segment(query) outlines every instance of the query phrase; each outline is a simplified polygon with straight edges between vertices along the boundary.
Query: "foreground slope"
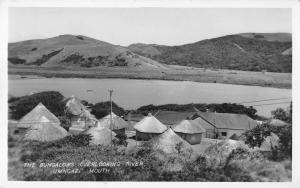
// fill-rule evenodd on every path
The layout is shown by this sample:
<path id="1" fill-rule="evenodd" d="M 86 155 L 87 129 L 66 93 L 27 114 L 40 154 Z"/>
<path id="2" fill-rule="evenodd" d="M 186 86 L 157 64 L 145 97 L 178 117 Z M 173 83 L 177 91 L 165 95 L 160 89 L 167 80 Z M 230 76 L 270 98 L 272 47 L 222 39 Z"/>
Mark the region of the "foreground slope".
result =
<path id="1" fill-rule="evenodd" d="M 136 53 L 153 59 L 161 63 L 187 66 L 224 69 L 229 69 L 251 71 L 260 71 L 265 70 L 273 72 L 292 72 L 292 47 L 291 34 L 285 33 L 242 33 L 244 34 L 230 35 L 201 41 L 189 44 L 177 46 L 168 46 L 149 44 L 133 44 L 128 47 L 131 50 Z"/>
<path id="2" fill-rule="evenodd" d="M 143 57 L 132 52 L 126 48 L 83 36 L 67 35 L 61 35 L 56 37 L 45 39 L 30 40 L 14 43 L 10 43 L 8 46 L 8 55 L 9 65 L 23 65 L 45 67 L 95 67 L 106 66 L 111 67 L 118 66 L 123 67 L 150 68 L 157 68 L 164 69 L 165 66 L 148 58 Z"/>

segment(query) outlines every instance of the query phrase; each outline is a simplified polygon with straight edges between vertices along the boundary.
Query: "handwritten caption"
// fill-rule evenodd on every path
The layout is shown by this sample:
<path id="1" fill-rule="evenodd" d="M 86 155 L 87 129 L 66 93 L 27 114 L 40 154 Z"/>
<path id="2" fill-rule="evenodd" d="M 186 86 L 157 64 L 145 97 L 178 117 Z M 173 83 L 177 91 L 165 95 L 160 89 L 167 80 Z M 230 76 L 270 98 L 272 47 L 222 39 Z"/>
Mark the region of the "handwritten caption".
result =
<path id="1" fill-rule="evenodd" d="M 75 174 L 80 173 L 83 168 L 85 169 L 88 168 L 88 173 L 108 173 L 115 167 L 125 166 L 126 167 L 137 167 L 142 166 L 145 164 L 141 161 L 127 161 L 123 162 L 109 161 L 92 161 L 86 160 L 79 163 L 69 162 L 63 162 L 59 163 L 53 162 L 54 163 L 44 162 L 36 163 L 34 162 L 24 163 L 24 168 L 39 168 L 48 169 L 50 168 L 52 173 L 57 174 Z"/>

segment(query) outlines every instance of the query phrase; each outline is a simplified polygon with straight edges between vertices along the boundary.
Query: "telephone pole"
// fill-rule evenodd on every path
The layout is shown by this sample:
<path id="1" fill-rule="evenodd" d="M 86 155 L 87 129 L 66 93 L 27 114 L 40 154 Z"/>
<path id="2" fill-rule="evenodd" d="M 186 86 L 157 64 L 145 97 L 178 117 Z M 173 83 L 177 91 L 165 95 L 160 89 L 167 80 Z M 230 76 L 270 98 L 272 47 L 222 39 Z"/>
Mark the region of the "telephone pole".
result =
<path id="1" fill-rule="evenodd" d="M 109 90 L 110 102 L 110 122 L 111 136 L 111 150 L 112 148 L 112 136 L 113 126 L 112 111 L 112 98 L 113 90 Z"/>

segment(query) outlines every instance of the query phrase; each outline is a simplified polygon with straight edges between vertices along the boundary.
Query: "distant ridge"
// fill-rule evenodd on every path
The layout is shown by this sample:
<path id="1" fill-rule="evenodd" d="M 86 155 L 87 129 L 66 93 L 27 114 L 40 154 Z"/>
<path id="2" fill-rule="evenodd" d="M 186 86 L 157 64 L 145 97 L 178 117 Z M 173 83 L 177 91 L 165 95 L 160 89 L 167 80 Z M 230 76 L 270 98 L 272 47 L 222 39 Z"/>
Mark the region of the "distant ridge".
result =
<path id="1" fill-rule="evenodd" d="M 88 68 L 95 67 L 127 67 L 135 69 L 156 69 L 161 70 L 170 68 L 167 65 L 179 65 L 193 67 L 220 69 L 226 69 L 250 71 L 290 72 L 292 72 L 292 35 L 288 33 L 240 33 L 242 34 L 229 35 L 216 38 L 208 39 L 189 44 L 174 46 L 170 46 L 154 44 L 146 44 L 138 43 L 123 47 L 81 35 L 60 35 L 55 37 L 44 39 L 28 40 L 20 42 L 8 43 L 8 66 L 54 67 L 69 67 L 67 68 L 80 67 Z"/>
<path id="2" fill-rule="evenodd" d="M 227 69 L 251 71 L 262 71 L 264 70 L 274 72 L 292 72 L 292 35 L 289 33 L 240 33 L 242 34 L 229 35 L 221 37 L 203 40 L 193 43 L 183 45 L 173 46 L 146 44 L 133 44 L 128 46 L 129 49 L 136 53 L 153 59 L 161 63 L 186 66 L 197 67 L 223 69 Z"/>

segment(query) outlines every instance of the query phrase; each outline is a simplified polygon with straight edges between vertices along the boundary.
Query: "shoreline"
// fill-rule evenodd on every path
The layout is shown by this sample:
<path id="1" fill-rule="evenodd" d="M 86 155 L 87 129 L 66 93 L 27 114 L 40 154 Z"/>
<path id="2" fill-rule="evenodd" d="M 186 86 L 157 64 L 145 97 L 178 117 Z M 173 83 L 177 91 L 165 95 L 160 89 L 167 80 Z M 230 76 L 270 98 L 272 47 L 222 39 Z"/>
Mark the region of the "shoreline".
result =
<path id="1" fill-rule="evenodd" d="M 210 70 L 206 71 L 195 69 L 172 69 L 160 71 L 158 70 L 134 70 L 123 68 L 80 69 L 59 69 L 24 67 L 8 67 L 8 75 L 33 76 L 38 76 L 46 78 L 77 78 L 100 79 L 128 79 L 151 80 L 176 81 L 188 81 L 204 83 L 214 83 L 227 84 L 251 86 L 255 86 L 284 89 L 292 89 L 292 73 L 266 73 L 245 71 L 225 70 Z"/>

